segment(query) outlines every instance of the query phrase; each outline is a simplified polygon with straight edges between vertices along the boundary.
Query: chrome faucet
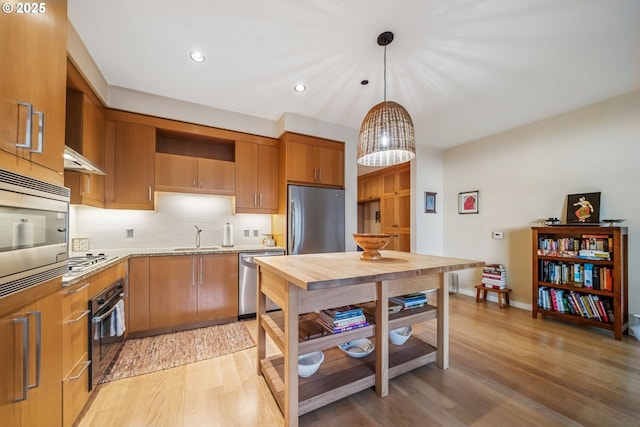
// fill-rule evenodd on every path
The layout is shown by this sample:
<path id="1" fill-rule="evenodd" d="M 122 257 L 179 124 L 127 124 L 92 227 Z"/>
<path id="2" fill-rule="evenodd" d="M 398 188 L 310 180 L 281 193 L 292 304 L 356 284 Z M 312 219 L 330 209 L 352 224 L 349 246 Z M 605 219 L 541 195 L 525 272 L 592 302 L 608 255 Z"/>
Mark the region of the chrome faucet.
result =
<path id="1" fill-rule="evenodd" d="M 195 244 L 196 248 L 200 248 L 200 237 L 202 230 L 198 226 L 194 226 L 196 229 Z"/>

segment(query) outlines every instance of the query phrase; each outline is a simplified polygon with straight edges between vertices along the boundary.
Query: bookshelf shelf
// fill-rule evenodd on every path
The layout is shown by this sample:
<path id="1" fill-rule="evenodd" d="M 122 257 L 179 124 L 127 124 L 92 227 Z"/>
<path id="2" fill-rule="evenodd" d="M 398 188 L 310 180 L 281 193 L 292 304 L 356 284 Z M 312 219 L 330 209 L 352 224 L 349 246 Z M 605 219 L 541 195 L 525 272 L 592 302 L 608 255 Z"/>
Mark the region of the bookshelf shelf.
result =
<path id="1" fill-rule="evenodd" d="M 592 326 L 612 331 L 615 339 L 622 340 L 622 334 L 628 330 L 628 272 L 627 268 L 628 232 L 626 227 L 604 226 L 572 226 L 532 227 L 532 317 L 537 318 L 539 314 L 556 318 L 587 326 Z M 605 259 L 595 259 L 579 257 L 574 253 L 592 250 Z"/>

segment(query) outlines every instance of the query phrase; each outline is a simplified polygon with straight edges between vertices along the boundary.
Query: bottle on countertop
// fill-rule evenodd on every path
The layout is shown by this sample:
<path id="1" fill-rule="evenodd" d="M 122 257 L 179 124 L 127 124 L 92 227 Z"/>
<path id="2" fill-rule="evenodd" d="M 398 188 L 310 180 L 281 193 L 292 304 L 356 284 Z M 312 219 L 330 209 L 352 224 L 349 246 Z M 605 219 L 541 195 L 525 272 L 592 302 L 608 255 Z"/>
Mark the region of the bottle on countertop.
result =
<path id="1" fill-rule="evenodd" d="M 225 247 L 232 247 L 233 245 L 233 226 L 228 222 L 227 222 L 224 227 L 223 236 L 223 241 L 222 246 Z"/>

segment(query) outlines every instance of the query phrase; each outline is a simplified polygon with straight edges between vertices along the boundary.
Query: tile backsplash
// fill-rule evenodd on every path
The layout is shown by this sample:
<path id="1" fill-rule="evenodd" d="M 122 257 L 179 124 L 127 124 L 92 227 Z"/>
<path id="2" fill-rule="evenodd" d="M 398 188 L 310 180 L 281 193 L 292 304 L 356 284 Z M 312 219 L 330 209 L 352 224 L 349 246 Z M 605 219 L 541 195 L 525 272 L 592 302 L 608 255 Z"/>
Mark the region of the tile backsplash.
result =
<path id="1" fill-rule="evenodd" d="M 253 245 L 262 243 L 262 234 L 271 233 L 271 216 L 260 214 L 232 214 L 233 197 L 197 195 L 158 192 L 156 196 L 156 211 L 103 209 L 73 205 L 70 210 L 70 238 L 88 238 L 90 250 L 140 248 L 190 247 L 195 245 L 196 226 L 203 230 L 200 238 L 202 246 L 216 246 L 222 244 L 224 224 L 229 221 L 233 226 L 234 245 Z M 245 237 L 245 230 L 249 230 L 249 237 Z"/>

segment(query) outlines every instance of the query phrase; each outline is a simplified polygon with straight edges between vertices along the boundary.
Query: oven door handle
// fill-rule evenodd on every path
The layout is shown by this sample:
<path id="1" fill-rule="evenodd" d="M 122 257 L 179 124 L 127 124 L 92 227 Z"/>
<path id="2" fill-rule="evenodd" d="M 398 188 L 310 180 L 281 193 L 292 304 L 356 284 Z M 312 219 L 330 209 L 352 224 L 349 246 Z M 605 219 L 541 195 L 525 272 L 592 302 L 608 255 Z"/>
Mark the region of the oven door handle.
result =
<path id="1" fill-rule="evenodd" d="M 111 315 L 116 308 L 116 307 L 115 303 L 114 306 L 105 313 L 99 316 L 96 316 L 92 318 L 92 323 L 99 323 L 107 317 Z"/>

